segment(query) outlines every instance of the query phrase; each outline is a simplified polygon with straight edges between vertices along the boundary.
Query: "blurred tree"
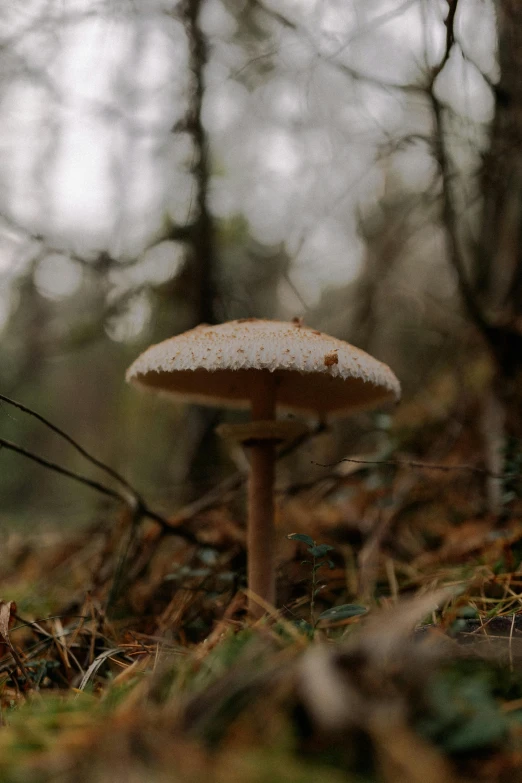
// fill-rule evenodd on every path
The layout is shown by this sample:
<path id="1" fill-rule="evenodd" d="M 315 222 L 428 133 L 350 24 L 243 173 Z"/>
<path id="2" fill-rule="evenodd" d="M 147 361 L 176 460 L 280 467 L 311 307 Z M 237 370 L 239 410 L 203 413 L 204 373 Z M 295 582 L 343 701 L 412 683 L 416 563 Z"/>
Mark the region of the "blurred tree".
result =
<path id="1" fill-rule="evenodd" d="M 495 84 L 488 82 L 494 101 L 494 109 L 487 136 L 487 144 L 478 178 L 479 216 L 479 233 L 475 242 L 466 230 L 456 191 L 459 186 L 458 166 L 452 158 L 446 123 L 448 111 L 438 94 L 437 82 L 456 51 L 460 46 L 456 32 L 460 0 L 448 0 L 444 55 L 430 77 L 429 92 L 435 123 L 435 155 L 440 171 L 442 187 L 442 215 L 446 236 L 447 253 L 457 275 L 459 289 L 465 311 L 484 339 L 493 359 L 496 369 L 491 395 L 484 401 L 484 429 L 488 434 L 486 441 L 492 449 L 488 455 L 489 466 L 496 472 L 503 464 L 498 452 L 502 439 L 502 431 L 506 426 L 509 445 L 505 458 L 511 461 L 513 448 L 519 451 L 519 443 L 522 438 L 522 396 L 520 392 L 520 375 L 522 368 L 522 185 L 522 91 L 520 85 L 522 58 L 522 12 L 518 4 L 508 0 L 495 2 L 498 63 L 498 78 Z M 497 508 L 500 498 L 494 497 L 491 504 Z"/>

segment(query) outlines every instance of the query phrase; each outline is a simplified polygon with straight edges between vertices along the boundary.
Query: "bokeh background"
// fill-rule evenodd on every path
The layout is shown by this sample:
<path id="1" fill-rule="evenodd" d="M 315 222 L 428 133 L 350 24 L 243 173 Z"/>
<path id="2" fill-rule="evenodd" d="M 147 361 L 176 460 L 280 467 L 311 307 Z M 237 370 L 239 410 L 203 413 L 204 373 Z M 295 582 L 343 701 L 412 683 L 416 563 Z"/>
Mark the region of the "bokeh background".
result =
<path id="1" fill-rule="evenodd" d="M 413 421 L 418 410 L 431 421 L 447 420 L 477 387 L 485 400 L 480 415 L 490 415 L 518 369 L 522 269 L 520 247 L 522 176 L 522 87 L 517 77 L 522 35 L 521 12 L 512 0 L 272 0 L 68 0 L 31 0 L 1 5 L 0 20 L 0 391 L 40 411 L 135 483 L 155 507 L 167 512 L 197 497 L 234 468 L 234 460 L 212 434 L 221 412 L 176 406 L 125 386 L 124 370 L 147 345 L 199 324 L 241 317 L 304 318 L 306 324 L 351 341 L 390 365 L 403 383 L 406 402 L 403 424 Z M 0 524 L 3 530 L 77 527 L 95 520 L 106 501 L 4 449 L 0 451 Z M 390 417 L 368 414 L 336 428 L 287 466 L 285 475 L 318 471 L 311 458 L 336 459 L 353 448 L 369 452 L 390 446 Z M 86 469 L 76 455 L 33 420 L 2 404 L 1 436 L 74 469 Z"/>

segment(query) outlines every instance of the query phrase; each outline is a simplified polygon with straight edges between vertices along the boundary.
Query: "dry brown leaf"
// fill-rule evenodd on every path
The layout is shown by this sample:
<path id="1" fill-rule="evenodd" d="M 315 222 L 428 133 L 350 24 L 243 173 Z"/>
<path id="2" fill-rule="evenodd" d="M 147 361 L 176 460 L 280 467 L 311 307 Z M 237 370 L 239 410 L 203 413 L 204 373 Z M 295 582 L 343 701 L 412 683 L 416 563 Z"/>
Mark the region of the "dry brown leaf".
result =
<path id="1" fill-rule="evenodd" d="M 16 602 L 6 602 L 0 599 L 0 636 L 2 640 L 0 643 L 0 654 L 5 655 L 8 651 L 12 655 L 25 678 L 27 686 L 29 684 L 29 678 L 23 662 L 11 641 L 9 635 L 9 630 L 13 623 L 16 610 Z"/>
<path id="2" fill-rule="evenodd" d="M 7 602 L 0 599 L 0 632 L 2 636 L 7 637 L 13 614 L 16 612 L 16 605 L 13 601 Z"/>
<path id="3" fill-rule="evenodd" d="M 0 657 L 3 657 L 7 652 L 11 650 L 11 643 L 9 637 L 9 628 L 12 626 L 16 609 L 16 605 L 13 601 L 7 602 L 0 599 L 0 636 L 2 640 L 0 643 Z"/>

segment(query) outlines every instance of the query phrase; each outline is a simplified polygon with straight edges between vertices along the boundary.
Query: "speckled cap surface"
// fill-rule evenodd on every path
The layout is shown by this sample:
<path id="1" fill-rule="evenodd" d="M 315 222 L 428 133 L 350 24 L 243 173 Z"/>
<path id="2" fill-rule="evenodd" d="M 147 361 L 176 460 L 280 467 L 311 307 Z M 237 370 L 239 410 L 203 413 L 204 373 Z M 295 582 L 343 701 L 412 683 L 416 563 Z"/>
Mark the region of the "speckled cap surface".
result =
<path id="1" fill-rule="evenodd" d="M 400 398 L 400 383 L 389 367 L 347 343 L 295 322 L 285 322 L 255 319 L 241 319 L 214 326 L 202 325 L 148 348 L 128 369 L 126 377 L 129 382 L 171 393 L 182 399 L 209 405 L 243 407 L 248 405 L 260 380 L 260 373 L 274 373 L 276 380 L 277 407 L 289 410 L 341 414 L 345 411 L 376 406 L 380 403 Z"/>

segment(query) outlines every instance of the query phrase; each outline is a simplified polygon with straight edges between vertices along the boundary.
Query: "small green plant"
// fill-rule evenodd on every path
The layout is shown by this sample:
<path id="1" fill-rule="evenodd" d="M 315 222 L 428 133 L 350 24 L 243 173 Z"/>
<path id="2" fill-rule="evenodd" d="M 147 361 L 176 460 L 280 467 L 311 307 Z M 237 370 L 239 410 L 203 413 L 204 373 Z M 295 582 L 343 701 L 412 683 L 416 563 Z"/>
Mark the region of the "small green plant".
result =
<path id="1" fill-rule="evenodd" d="M 327 544 L 319 544 L 306 534 L 294 533 L 287 536 L 290 540 L 302 542 L 307 546 L 308 559 L 301 561 L 301 565 L 309 565 L 311 570 L 310 581 L 310 621 L 301 620 L 299 624 L 312 638 L 318 621 L 338 621 L 347 619 L 367 612 L 367 607 L 357 604 L 345 604 L 333 607 L 324 611 L 316 618 L 315 613 L 315 598 L 324 586 L 324 583 L 318 581 L 317 574 L 320 569 L 326 566 L 333 570 L 334 564 L 327 554 L 335 549 Z"/>
<path id="2" fill-rule="evenodd" d="M 319 544 L 310 537 L 304 534 L 296 533 L 287 535 L 290 540 L 298 541 L 307 545 L 307 552 L 309 559 L 303 560 L 301 564 L 310 566 L 311 573 L 310 580 L 311 587 L 310 602 L 310 626 L 312 635 L 317 621 L 315 617 L 315 599 L 317 595 L 324 586 L 324 583 L 319 582 L 317 576 L 319 570 L 327 565 L 332 570 L 335 564 L 326 555 L 335 548 L 327 544 Z"/>

